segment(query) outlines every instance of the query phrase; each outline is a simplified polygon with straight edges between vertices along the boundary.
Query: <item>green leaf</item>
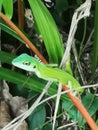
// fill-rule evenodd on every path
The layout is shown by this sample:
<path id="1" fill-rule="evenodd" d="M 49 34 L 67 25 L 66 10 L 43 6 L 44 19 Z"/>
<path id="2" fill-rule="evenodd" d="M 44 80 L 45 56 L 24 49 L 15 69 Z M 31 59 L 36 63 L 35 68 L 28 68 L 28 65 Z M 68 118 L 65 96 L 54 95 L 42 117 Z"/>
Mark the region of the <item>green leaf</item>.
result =
<path id="1" fill-rule="evenodd" d="M 98 127 L 98 118 L 96 122 L 96 123 Z"/>
<path id="2" fill-rule="evenodd" d="M 0 12 L 1 12 L 3 0 L 0 0 Z"/>
<path id="3" fill-rule="evenodd" d="M 98 109 L 98 104 L 97 106 L 98 101 L 98 97 L 96 97 L 92 94 L 86 94 L 86 96 L 84 96 L 82 101 L 84 105 L 88 110 L 90 114 L 90 115 L 94 115 L 95 113 Z"/>
<path id="4" fill-rule="evenodd" d="M 28 99 L 28 96 L 30 92 L 30 89 L 28 89 L 20 84 L 21 85 L 16 85 L 18 84 L 14 85 L 14 90 L 12 85 L 11 87 L 10 85 L 10 93 L 14 96 L 20 96 L 25 98 Z M 33 90 L 32 89 L 32 91 L 33 91 Z M 34 92 L 35 94 L 35 91 Z M 32 95 L 32 97 L 33 97 L 33 96 Z"/>
<path id="5" fill-rule="evenodd" d="M 51 125 L 50 123 L 46 125 L 43 129 L 44 130 L 52 130 L 52 123 Z"/>
<path id="6" fill-rule="evenodd" d="M 45 105 L 43 105 L 45 104 L 41 105 L 35 109 L 33 113 L 28 117 L 28 122 L 29 126 L 28 130 L 33 130 L 37 128 L 39 129 L 37 130 L 41 130 L 40 127 L 42 127 L 43 123 L 44 123 L 46 118 L 46 114 Z M 31 124 L 31 122 L 32 122 L 32 123 Z"/>
<path id="7" fill-rule="evenodd" d="M 1 62 L 11 64 L 11 62 L 16 56 L 13 55 L 3 51 L 0 51 L 0 60 Z"/>
<path id="8" fill-rule="evenodd" d="M 95 14 L 94 28 L 94 39 L 93 50 L 93 54 L 92 67 L 94 73 L 96 69 L 97 66 L 98 68 L 98 0 L 96 0 Z"/>
<path id="9" fill-rule="evenodd" d="M 61 59 L 63 55 L 64 50 L 61 38 L 56 25 L 52 17 L 47 9 L 41 1 L 42 0 L 28 0 L 32 10 L 35 22 L 36 25 L 38 30 L 42 37 L 43 38 L 46 49 L 47 50 L 50 61 L 50 62 L 55 63 L 60 63 Z"/>
<path id="10" fill-rule="evenodd" d="M 70 103 L 72 102 L 68 102 L 64 101 L 62 104 L 62 109 L 63 109 L 67 112 L 69 113 L 69 118 L 73 120 L 74 121 L 78 121 L 79 124 L 79 120 L 82 119 L 83 119 L 81 115 L 78 111 L 75 106 L 72 106 L 74 105 Z"/>
<path id="11" fill-rule="evenodd" d="M 3 0 L 3 6 L 5 14 L 9 19 L 11 19 L 13 15 L 13 0 Z"/>
<path id="12" fill-rule="evenodd" d="M 18 35 L 18 34 L 9 27 L 0 19 L 0 25 L 1 29 L 11 35 L 17 39 L 21 42 L 24 43 L 24 42 Z"/>
<path id="13" fill-rule="evenodd" d="M 86 122 L 85 121 L 81 115 L 75 107 L 76 106 L 72 106 L 71 108 L 71 103 L 66 101 L 64 101 L 62 105 L 63 106 L 61 107 L 69 113 L 69 117 L 75 121 L 78 121 L 78 123 L 81 128 L 82 125 L 83 127 Z M 86 109 L 87 109 L 91 116 L 95 114 L 95 113 L 98 109 L 97 101 L 98 103 L 98 97 L 95 97 L 95 99 L 93 94 L 87 94 L 87 95 L 83 97 L 82 102 Z"/>
<path id="14" fill-rule="evenodd" d="M 22 74 L 14 71 L 12 71 L 8 69 L 1 67 L 0 70 L 0 79 L 4 79 L 8 81 L 16 84 L 20 84 L 25 87 L 35 91 L 37 92 L 41 92 L 43 87 L 44 87 L 45 84 L 44 84 L 40 82 L 38 82 L 38 79 L 35 79 L 29 78 Z M 42 87 L 39 87 L 40 86 Z"/>
<path id="15" fill-rule="evenodd" d="M 37 92 L 41 93 L 45 86 L 46 82 L 34 76 L 32 77 L 34 78 L 29 78 L 26 76 L 22 74 L 8 69 L 1 67 L 0 68 L 0 78 L 1 80 L 5 80 L 16 84 L 21 84 L 22 86 L 32 90 L 36 92 Z M 53 84 L 49 89 L 47 94 L 50 95 L 56 94 L 57 93 L 57 89 L 55 84 Z M 71 102 L 69 98 L 65 95 L 61 96 L 61 98 L 62 100 L 66 100 L 67 102 Z"/>

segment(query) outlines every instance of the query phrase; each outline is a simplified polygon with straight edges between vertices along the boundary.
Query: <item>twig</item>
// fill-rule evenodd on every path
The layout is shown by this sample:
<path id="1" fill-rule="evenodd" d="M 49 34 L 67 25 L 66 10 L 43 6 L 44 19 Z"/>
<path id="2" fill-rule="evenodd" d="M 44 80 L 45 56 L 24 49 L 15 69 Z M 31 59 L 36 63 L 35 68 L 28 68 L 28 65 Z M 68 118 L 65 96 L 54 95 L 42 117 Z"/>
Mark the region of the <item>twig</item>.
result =
<path id="1" fill-rule="evenodd" d="M 58 127 L 57 130 L 63 130 L 61 129 L 65 128 L 69 126 L 75 125 L 77 122 L 75 122 L 65 125 Z"/>
<path id="2" fill-rule="evenodd" d="M 60 67 L 64 66 L 67 60 L 70 53 L 71 47 L 74 39 L 74 35 L 75 35 L 77 29 L 78 23 L 81 19 L 90 15 L 91 1 L 92 0 L 86 0 L 86 2 L 81 5 L 75 12 L 72 18 L 72 21 L 69 34 L 68 37 L 66 48 L 66 49 L 61 62 Z"/>
<path id="3" fill-rule="evenodd" d="M 85 79 L 84 80 L 84 76 L 82 72 L 82 68 L 80 62 L 78 60 L 78 56 L 77 51 L 75 45 L 75 43 L 72 44 L 72 48 L 75 58 L 75 60 L 77 64 L 76 65 L 78 66 L 76 66 L 78 69 L 81 79 L 83 83 L 84 86 L 86 83 L 87 83 Z"/>
<path id="4" fill-rule="evenodd" d="M 53 119 L 53 123 L 52 130 L 55 130 L 55 126 L 56 118 L 57 113 L 60 100 L 62 88 L 62 84 L 59 84 L 58 87 L 57 97 L 56 102 L 54 115 Z"/>

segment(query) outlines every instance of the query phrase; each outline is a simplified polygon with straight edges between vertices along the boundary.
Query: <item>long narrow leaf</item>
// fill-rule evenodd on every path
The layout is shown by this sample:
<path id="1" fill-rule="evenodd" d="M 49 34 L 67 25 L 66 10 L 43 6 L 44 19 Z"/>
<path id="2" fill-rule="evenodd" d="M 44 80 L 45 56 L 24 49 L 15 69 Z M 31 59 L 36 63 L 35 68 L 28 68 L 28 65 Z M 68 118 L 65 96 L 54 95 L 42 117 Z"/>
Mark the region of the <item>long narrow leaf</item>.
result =
<path id="1" fill-rule="evenodd" d="M 96 4 L 95 15 L 95 23 L 94 28 L 95 30 L 94 35 L 94 39 L 93 52 L 93 65 L 92 63 L 93 68 L 93 72 L 95 72 L 95 70 L 98 64 L 98 0 L 96 0 Z"/>
<path id="2" fill-rule="evenodd" d="M 50 61 L 50 62 L 55 63 L 59 63 L 63 55 L 63 53 L 64 49 L 62 45 L 62 41 L 59 33 L 55 23 L 52 17 L 47 9 L 41 1 L 42 0 L 28 0 L 30 4 L 33 14 L 36 26 L 37 26 L 37 30 L 38 29 L 40 34 L 41 34 L 44 41 L 45 46 L 48 53 L 48 54 Z"/>
<path id="3" fill-rule="evenodd" d="M 18 35 L 18 34 L 9 27 L 0 19 L 0 28 L 4 31 L 11 35 L 17 39 L 21 42 L 24 43 L 24 42 Z"/>
<path id="4" fill-rule="evenodd" d="M 2 51 L 0 51 L 0 62 L 5 63 L 11 64 L 12 60 L 16 57 L 12 54 L 10 54 L 6 52 Z"/>
<path id="5" fill-rule="evenodd" d="M 47 82 L 42 82 L 44 81 L 38 79 L 34 77 L 35 78 L 29 78 L 26 76 L 20 73 L 13 71 L 10 70 L 2 67 L 0 69 L 0 80 L 4 80 L 3 79 L 16 84 L 20 84 L 24 86 L 25 87 L 37 92 L 41 93 L 44 88 L 44 87 L 46 83 Z M 48 94 L 51 95 L 56 94 L 57 90 L 56 91 L 56 86 L 52 85 L 49 89 Z M 61 99 L 66 100 L 69 102 L 71 102 L 67 96 L 63 95 Z"/>
<path id="6" fill-rule="evenodd" d="M 3 6 L 5 13 L 5 14 L 10 20 L 12 18 L 13 14 L 13 0 L 3 0 Z"/>
<path id="7" fill-rule="evenodd" d="M 3 0 L 0 0 L 0 12 L 1 12 Z"/>

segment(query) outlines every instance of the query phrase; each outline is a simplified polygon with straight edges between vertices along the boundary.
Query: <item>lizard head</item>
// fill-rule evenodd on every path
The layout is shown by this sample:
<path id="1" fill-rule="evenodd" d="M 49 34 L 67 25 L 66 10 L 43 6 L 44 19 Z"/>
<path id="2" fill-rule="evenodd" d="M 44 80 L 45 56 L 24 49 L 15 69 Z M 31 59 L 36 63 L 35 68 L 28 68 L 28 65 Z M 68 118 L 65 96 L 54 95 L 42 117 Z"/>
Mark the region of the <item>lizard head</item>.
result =
<path id="1" fill-rule="evenodd" d="M 24 53 L 25 54 L 22 54 L 14 59 L 12 62 L 13 65 L 17 67 L 30 72 L 34 72 L 38 71 L 39 66 L 40 62 L 39 60 L 32 57 Z"/>

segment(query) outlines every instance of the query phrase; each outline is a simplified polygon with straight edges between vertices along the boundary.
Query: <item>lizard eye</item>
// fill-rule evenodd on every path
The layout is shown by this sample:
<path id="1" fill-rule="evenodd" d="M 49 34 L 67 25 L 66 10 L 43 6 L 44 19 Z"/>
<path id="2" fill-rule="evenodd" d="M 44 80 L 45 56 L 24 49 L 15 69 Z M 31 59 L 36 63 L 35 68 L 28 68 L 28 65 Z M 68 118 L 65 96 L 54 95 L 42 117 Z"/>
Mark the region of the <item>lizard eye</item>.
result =
<path id="1" fill-rule="evenodd" d="M 22 63 L 24 64 L 22 65 L 26 65 L 29 66 L 31 63 L 27 61 L 26 61 Z"/>

